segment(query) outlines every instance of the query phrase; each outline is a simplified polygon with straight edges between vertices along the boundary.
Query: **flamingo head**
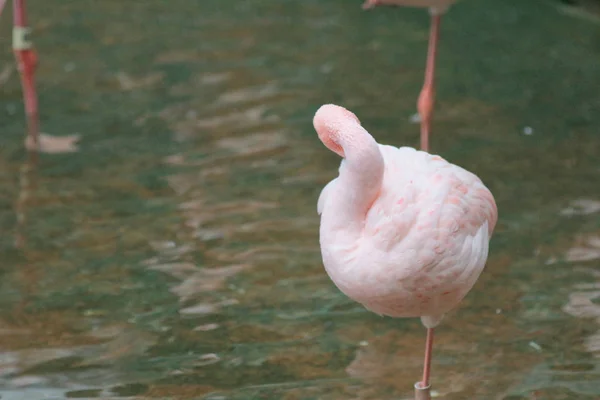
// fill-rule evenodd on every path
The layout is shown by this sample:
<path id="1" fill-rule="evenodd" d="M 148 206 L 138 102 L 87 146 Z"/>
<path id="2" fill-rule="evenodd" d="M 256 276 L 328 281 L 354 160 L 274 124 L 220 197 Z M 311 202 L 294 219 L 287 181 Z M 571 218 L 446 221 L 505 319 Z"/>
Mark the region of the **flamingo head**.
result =
<path id="1" fill-rule="evenodd" d="M 344 149 L 342 143 L 347 141 L 352 132 L 358 127 L 362 130 L 360 121 L 355 114 L 342 107 L 331 104 L 327 104 L 320 107 L 313 119 L 313 125 L 320 139 L 327 148 L 344 158 L 345 156 Z"/>

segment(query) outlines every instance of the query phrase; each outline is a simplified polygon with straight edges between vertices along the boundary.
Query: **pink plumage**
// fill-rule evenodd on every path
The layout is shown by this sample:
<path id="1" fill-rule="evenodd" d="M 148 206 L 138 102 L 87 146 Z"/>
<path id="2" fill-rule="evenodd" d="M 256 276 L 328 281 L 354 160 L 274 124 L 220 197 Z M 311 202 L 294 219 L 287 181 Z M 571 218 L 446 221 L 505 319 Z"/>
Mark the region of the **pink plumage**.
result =
<path id="1" fill-rule="evenodd" d="M 324 187 L 318 201 L 318 212 L 321 216 L 320 243 L 324 266 L 335 285 L 346 295 L 376 313 L 393 317 L 420 317 L 428 332 L 424 377 L 417 389 L 427 389 L 434 329 L 448 311 L 456 307 L 473 286 L 484 268 L 488 256 L 489 242 L 497 220 L 497 208 L 492 194 L 476 175 L 437 156 L 407 147 L 398 148 L 377 143 L 352 112 L 335 105 L 324 105 L 316 113 L 313 123 L 319 137 L 328 148 L 342 157 L 338 176 Z"/>
<path id="2" fill-rule="evenodd" d="M 349 297 L 376 313 L 393 317 L 422 317 L 425 326 L 433 328 L 445 313 L 456 307 L 476 282 L 486 263 L 488 252 L 488 244 L 497 220 L 497 208 L 492 194 L 477 176 L 436 156 L 407 147 L 396 147 L 378 144 L 362 126 L 356 116 L 344 108 L 333 105 L 325 105 L 318 110 L 314 118 L 314 126 L 324 144 L 343 157 L 338 177 L 331 181 L 323 190 L 318 201 L 318 211 L 321 215 L 320 241 L 324 265 L 328 274 L 339 289 Z"/>

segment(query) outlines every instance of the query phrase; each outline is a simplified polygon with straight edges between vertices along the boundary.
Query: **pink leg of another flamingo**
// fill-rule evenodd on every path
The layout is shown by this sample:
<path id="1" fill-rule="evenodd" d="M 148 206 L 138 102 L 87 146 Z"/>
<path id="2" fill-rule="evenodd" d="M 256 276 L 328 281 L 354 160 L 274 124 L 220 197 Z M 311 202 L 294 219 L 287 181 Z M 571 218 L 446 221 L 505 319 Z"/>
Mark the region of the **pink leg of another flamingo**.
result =
<path id="1" fill-rule="evenodd" d="M 438 12 L 431 9 L 431 21 L 428 50 L 424 84 L 417 103 L 417 106 L 421 121 L 421 137 L 420 144 L 422 150 L 429 151 L 429 138 L 431 130 L 431 125 L 435 100 L 435 87 L 434 83 L 435 73 L 435 67 L 441 18 L 441 16 Z M 362 4 L 363 9 L 370 9 L 382 5 L 400 5 L 399 0 L 367 0 Z"/>
<path id="2" fill-rule="evenodd" d="M 38 102 L 35 84 L 34 75 L 37 62 L 37 56 L 28 37 L 30 28 L 27 25 L 27 19 L 25 5 L 25 0 L 13 0 L 13 12 L 14 16 L 13 37 L 13 49 L 19 71 L 21 78 L 24 100 L 25 109 L 27 117 L 28 129 L 28 137 L 37 148 L 39 133 L 38 108 Z"/>
<path id="3" fill-rule="evenodd" d="M 417 103 L 418 110 L 421 120 L 421 149 L 424 151 L 429 151 L 429 138 L 431 130 L 431 125 L 435 100 L 435 68 L 441 16 L 435 14 L 431 16 L 431 23 L 425 76 L 424 84 Z"/>

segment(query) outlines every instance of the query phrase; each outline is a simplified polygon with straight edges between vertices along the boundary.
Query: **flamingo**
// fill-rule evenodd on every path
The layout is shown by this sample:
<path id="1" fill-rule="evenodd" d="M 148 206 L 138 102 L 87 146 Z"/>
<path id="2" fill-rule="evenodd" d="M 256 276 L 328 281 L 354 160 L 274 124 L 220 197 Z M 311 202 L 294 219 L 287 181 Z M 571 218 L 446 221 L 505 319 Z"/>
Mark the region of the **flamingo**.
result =
<path id="1" fill-rule="evenodd" d="M 455 308 L 475 284 L 486 263 L 490 239 L 497 221 L 497 209 L 493 195 L 476 175 L 437 156 L 408 147 L 381 145 L 363 128 L 358 118 L 345 108 L 331 104 L 322 106 L 315 114 L 313 124 L 320 139 L 327 148 L 343 158 L 338 176 L 326 185 L 319 196 L 317 210 L 320 215 L 320 247 L 325 270 L 340 291 L 369 310 L 383 316 L 398 317 L 419 317 L 427 330 L 426 346 L 422 381 L 415 383 L 415 391 L 425 391 L 428 397 L 434 330 L 447 312 Z"/>
<path id="2" fill-rule="evenodd" d="M 13 0 L 13 49 L 21 79 L 25 109 L 27 118 L 28 132 L 28 137 L 37 147 L 39 133 L 38 100 L 35 84 L 34 74 L 37 63 L 37 56 L 32 44 L 28 37 L 30 30 L 27 24 L 27 17 L 26 13 L 25 0 Z M 6 0 L 0 0 L 0 17 L 6 4 Z"/>
<path id="3" fill-rule="evenodd" d="M 424 84 L 420 93 L 417 104 L 417 108 L 421 122 L 421 149 L 425 151 L 429 151 L 429 140 L 435 100 L 435 68 L 441 17 L 456 0 L 366 0 L 363 4 L 363 9 L 370 9 L 380 5 L 391 5 L 417 7 L 428 7 L 431 18 L 428 49 L 425 75 Z"/>

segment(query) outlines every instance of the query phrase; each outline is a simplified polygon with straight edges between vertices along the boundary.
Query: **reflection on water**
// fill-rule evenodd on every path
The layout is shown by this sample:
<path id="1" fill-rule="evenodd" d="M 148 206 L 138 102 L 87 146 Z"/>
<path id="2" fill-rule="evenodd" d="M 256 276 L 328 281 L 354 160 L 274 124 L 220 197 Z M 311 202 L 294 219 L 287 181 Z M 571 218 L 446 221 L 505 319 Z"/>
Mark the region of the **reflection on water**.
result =
<path id="1" fill-rule="evenodd" d="M 19 84 L 10 66 L 0 68 L 0 123 L 4 139 L 0 155 L 0 211 L 2 262 L 0 269 L 0 397 L 12 400 L 45 398 L 310 399 L 349 399 L 410 398 L 412 385 L 421 372 L 424 331 L 418 320 L 391 320 L 373 315 L 338 292 L 324 273 L 319 254 L 316 200 L 321 189 L 335 174 L 340 161 L 321 146 L 310 124 L 314 112 L 322 103 L 335 102 L 351 108 L 381 143 L 417 145 L 419 128 L 410 121 L 421 84 L 428 20 L 423 10 L 383 10 L 366 14 L 353 2 L 252 0 L 225 7 L 221 0 L 149 2 L 95 2 L 92 13 L 87 1 L 33 2 L 30 9 L 43 64 L 39 72 L 43 128 L 53 134 L 34 169 L 24 153 Z M 444 21 L 433 149 L 444 157 L 478 173 L 495 194 L 501 214 L 486 271 L 461 308 L 446 319 L 438 334 L 433 373 L 437 399 L 594 399 L 600 395 L 600 329 L 598 261 L 600 257 L 600 194 L 597 184 L 600 122 L 595 37 L 598 28 L 538 2 L 480 0 L 460 3 Z M 0 66 L 12 65 L 7 34 L 0 36 Z"/>
<path id="2" fill-rule="evenodd" d="M 24 233 L 24 229 L 27 223 L 28 203 L 36 186 L 36 169 L 38 161 L 37 154 L 34 152 L 28 151 L 24 162 L 21 166 L 19 173 L 19 183 L 18 196 L 14 207 L 16 220 L 15 237 L 14 242 L 16 248 L 23 248 L 26 244 L 26 238 Z"/>

